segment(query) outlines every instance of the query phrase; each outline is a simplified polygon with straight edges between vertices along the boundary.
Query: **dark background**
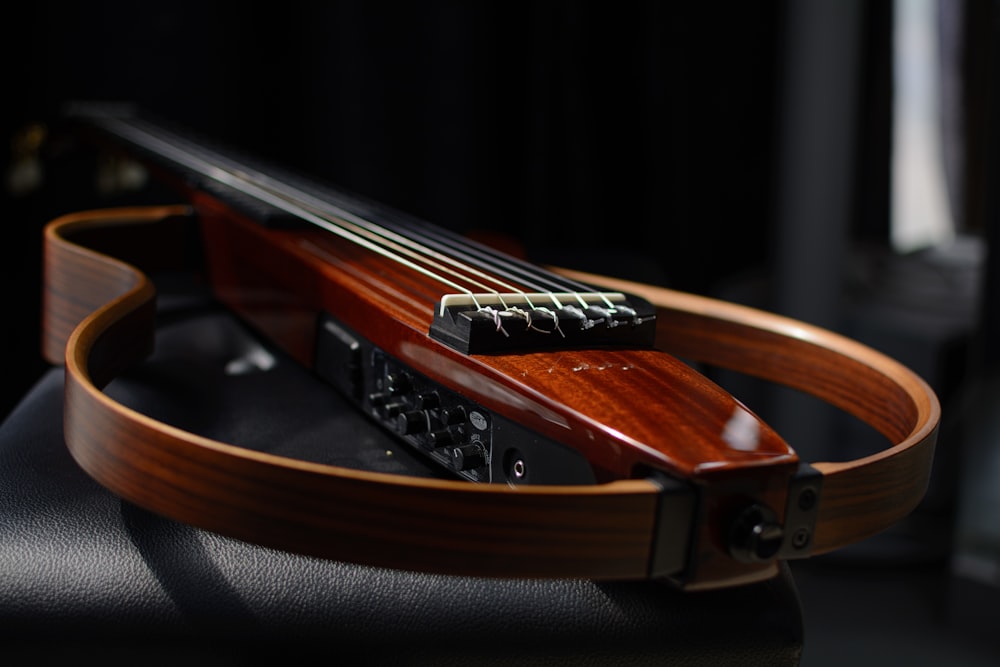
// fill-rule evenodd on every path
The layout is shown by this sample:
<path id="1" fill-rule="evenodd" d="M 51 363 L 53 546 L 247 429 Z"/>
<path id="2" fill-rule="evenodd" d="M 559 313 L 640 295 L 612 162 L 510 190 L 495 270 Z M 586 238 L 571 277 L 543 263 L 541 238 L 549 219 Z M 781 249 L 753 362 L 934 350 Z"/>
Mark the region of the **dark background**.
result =
<path id="1" fill-rule="evenodd" d="M 202 2 L 141 3 L 107 2 L 63 6 L 52 3 L 14 4 L 7 22 L 6 130 L 57 115 L 62 104 L 73 99 L 127 100 L 197 131 L 457 230 L 497 230 L 520 240 L 537 258 L 571 262 L 707 294 L 721 279 L 765 266 L 770 255 L 775 169 L 775 134 L 780 118 L 784 8 L 782 3 L 736 3 L 723 9 L 704 3 L 438 2 L 401 3 L 348 1 L 285 7 L 245 5 L 237 11 Z M 59 175 L 49 174 L 41 192 L 6 202 L 3 267 L 21 283 L 15 294 L 18 326 L 4 334 L 5 347 L 31 355 L 40 225 L 46 218 L 90 204 L 90 183 L 52 183 Z M 15 358 L 16 388 L 28 379 Z M 3 408 L 19 393 L 4 394 Z"/>
<path id="2" fill-rule="evenodd" d="M 210 137 L 462 232 L 498 231 L 518 241 L 538 261 L 559 263 L 739 300 L 843 331 L 894 355 L 923 374 L 943 398 L 946 417 L 935 480 L 921 516 L 931 526 L 890 543 L 895 565 L 918 568 L 915 580 L 876 569 L 877 579 L 901 588 L 928 585 L 919 602 L 931 604 L 933 632 L 950 602 L 947 581 L 961 487 L 967 406 L 997 359 L 997 262 L 959 266 L 889 252 L 892 2 L 380 2 L 221 5 L 212 2 L 7 3 L 3 40 L 3 136 L 12 139 L 27 123 L 52 122 L 68 100 L 126 100 Z M 18 195 L 4 189 L 0 265 L 6 278 L 0 417 L 45 368 L 37 352 L 41 226 L 59 214 L 116 203 L 99 197 L 87 175 L 66 167 L 43 145 L 39 157 L 45 176 L 36 190 Z M 964 151 L 962 181 L 953 192 L 959 229 L 984 249 L 998 232 L 998 2 L 944 0 L 960 11 L 966 39 L 960 47 L 958 100 Z M 855 630 L 839 617 L 859 609 L 848 584 L 819 570 L 802 570 L 807 610 L 837 631 L 813 630 L 821 646 Z M 850 562 L 865 589 L 873 589 L 871 564 L 886 568 L 884 554 Z M 805 430 L 834 433 L 818 417 L 805 417 Z M 860 605 L 885 617 L 903 611 Z"/>

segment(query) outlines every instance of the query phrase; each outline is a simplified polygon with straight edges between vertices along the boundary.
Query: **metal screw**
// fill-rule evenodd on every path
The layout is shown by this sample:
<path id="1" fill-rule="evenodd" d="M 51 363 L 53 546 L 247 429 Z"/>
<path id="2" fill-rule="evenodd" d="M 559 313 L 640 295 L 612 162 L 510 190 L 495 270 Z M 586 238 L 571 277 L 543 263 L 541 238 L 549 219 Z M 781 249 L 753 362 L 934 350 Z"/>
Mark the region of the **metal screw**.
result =
<path id="1" fill-rule="evenodd" d="M 792 544 L 795 549 L 801 549 L 807 546 L 810 541 L 810 531 L 804 527 L 795 532 L 792 538 Z"/>

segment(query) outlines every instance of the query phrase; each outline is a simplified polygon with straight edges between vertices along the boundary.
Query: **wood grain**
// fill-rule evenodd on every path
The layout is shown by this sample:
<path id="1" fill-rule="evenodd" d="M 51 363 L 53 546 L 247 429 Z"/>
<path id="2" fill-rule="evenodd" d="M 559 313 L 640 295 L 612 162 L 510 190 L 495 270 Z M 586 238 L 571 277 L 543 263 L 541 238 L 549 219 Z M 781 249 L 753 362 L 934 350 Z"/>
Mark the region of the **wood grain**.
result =
<path id="1" fill-rule="evenodd" d="M 46 346 L 53 351 L 65 335 L 66 390 L 65 437 L 73 457 L 91 476 L 124 498 L 165 516 L 234 537 L 305 554 L 396 568 L 484 576 L 636 578 L 648 576 L 659 488 L 645 480 L 622 480 L 606 485 L 523 489 L 386 475 L 296 461 L 206 439 L 151 419 L 112 400 L 99 390 L 97 378 L 104 378 L 142 357 L 153 334 L 151 312 L 155 291 L 148 278 L 129 265 L 72 244 L 67 238 L 83 227 L 156 222 L 184 211 L 175 207 L 93 212 L 65 217 L 47 226 L 47 317 Z M 69 303 L 80 314 L 98 304 L 66 337 L 68 315 L 58 309 Z"/>
<path id="2" fill-rule="evenodd" d="M 804 391 L 850 413 L 886 436 L 886 449 L 869 456 L 846 462 L 811 462 L 824 476 L 813 552 L 820 553 L 853 543 L 882 531 L 912 511 L 926 493 L 942 410 L 935 394 L 923 379 L 896 361 L 861 343 L 805 323 L 735 304 L 656 287 L 561 269 L 561 273 L 583 280 L 599 279 L 610 288 L 637 293 L 658 306 L 658 347 L 682 357 L 733 370 Z"/>
<path id="3" fill-rule="evenodd" d="M 430 338 L 428 333 L 436 304 L 446 287 L 378 255 L 318 231 L 269 229 L 242 219 L 217 203 L 195 196 L 201 216 L 213 285 L 223 302 L 308 367 L 312 366 L 316 313 L 327 312 L 381 349 L 423 375 L 536 432 L 581 451 L 594 468 L 599 482 L 632 477 L 639 467 L 660 469 L 684 479 L 708 477 L 742 471 L 749 477 L 776 475 L 785 483 L 797 466 L 797 456 L 775 432 L 725 391 L 672 356 L 652 349 L 565 349 L 558 347 L 506 354 L 467 355 Z M 732 448 L 723 436 L 735 414 L 755 422 L 758 438 L 751 449 Z"/>
<path id="4" fill-rule="evenodd" d="M 741 564 L 729 556 L 725 536 L 731 509 L 749 495 L 783 512 L 796 457 L 771 429 L 757 459 L 714 446 L 735 401 L 668 355 L 646 351 L 603 351 L 591 357 L 549 353 L 469 359 L 428 344 L 413 290 L 428 291 L 416 280 L 411 290 L 384 270 L 328 247 L 319 254 L 288 231 L 262 231 L 210 202 L 197 202 L 219 291 L 235 309 L 309 363 L 311 335 L 302 328 L 318 307 L 365 314 L 348 321 L 394 354 L 443 381 L 455 382 L 492 407 L 519 410 L 524 422 L 541 431 L 579 437 L 584 446 L 601 432 L 599 448 L 588 450 L 614 478 L 592 486 L 524 487 L 417 479 L 325 466 L 269 455 L 202 438 L 143 416 L 108 398 L 99 387 L 151 348 L 155 290 L 147 276 L 135 267 L 76 244 L 74 235 L 86 229 L 154 225 L 188 213 L 187 206 L 99 211 L 66 216 L 47 226 L 43 349 L 53 362 L 66 350 L 66 441 L 75 459 L 92 476 L 120 496 L 166 516 L 233 537 L 306 554 L 405 569 L 482 576 L 638 578 L 665 574 L 652 568 L 657 547 L 675 537 L 657 533 L 672 501 L 653 480 L 628 478 L 644 463 L 688 478 L 700 499 L 697 524 L 675 540 L 693 539 L 689 562 L 679 581 L 690 589 L 734 585 L 773 575 L 774 563 Z M 909 370 L 871 349 L 826 331 L 756 310 L 663 289 L 562 270 L 567 275 L 641 295 L 658 306 L 658 347 L 674 354 L 755 375 L 807 391 L 871 424 L 888 438 L 885 451 L 853 462 L 813 464 L 824 474 L 813 552 L 835 549 L 882 530 L 913 509 L 926 488 L 941 409 L 931 389 Z M 601 392 L 627 396 L 643 408 L 656 402 L 680 451 L 643 445 L 658 435 L 656 416 L 628 419 Z M 647 370 L 627 387 L 617 375 L 565 370 L 607 360 L 612 367 Z M 601 460 L 601 449 L 611 451 L 638 444 L 626 458 Z M 273 279 L 290 281 L 296 290 L 274 289 Z M 395 328 L 370 315 L 386 309 Z M 259 252 L 268 247 L 280 250 L 262 263 Z M 622 429 L 597 427 L 622 418 Z M 352 269 L 332 274 L 338 263 Z"/>

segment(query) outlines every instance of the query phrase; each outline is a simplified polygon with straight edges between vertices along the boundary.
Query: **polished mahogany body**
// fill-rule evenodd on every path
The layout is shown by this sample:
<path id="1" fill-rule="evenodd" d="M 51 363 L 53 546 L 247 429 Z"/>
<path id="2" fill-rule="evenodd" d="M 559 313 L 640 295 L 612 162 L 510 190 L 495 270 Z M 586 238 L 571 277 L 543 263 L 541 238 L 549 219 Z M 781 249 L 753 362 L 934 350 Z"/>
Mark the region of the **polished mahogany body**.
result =
<path id="1" fill-rule="evenodd" d="M 391 355 L 494 410 L 512 415 L 530 428 L 581 450 L 596 469 L 599 482 L 635 476 L 637 468 L 658 468 L 684 478 L 718 475 L 752 468 L 787 477 L 797 464 L 796 455 L 774 432 L 725 391 L 671 355 L 657 350 L 627 349 L 545 350 L 521 353 L 467 356 L 429 338 L 427 333 L 442 287 L 388 260 L 319 231 L 267 229 L 207 201 L 200 209 L 213 285 L 219 298 L 308 367 L 312 367 L 318 313 L 330 312 Z M 739 450 L 724 438 L 728 425 L 752 419 L 759 438 Z"/>
<path id="2" fill-rule="evenodd" d="M 711 529 L 698 536 L 699 559 L 714 576 L 725 576 L 727 536 L 731 516 L 751 497 L 766 504 L 779 516 L 784 513 L 784 494 L 798 466 L 798 457 L 774 431 L 725 391 L 668 353 L 653 349 L 547 350 L 523 353 L 467 356 L 429 338 L 427 333 L 441 288 L 380 257 L 316 231 L 266 229 L 208 200 L 199 205 L 214 288 L 221 299 L 254 326 L 311 368 L 318 312 L 331 312 L 392 356 L 496 412 L 506 414 L 535 432 L 583 452 L 600 483 L 645 476 L 655 469 L 703 488 Z M 773 573 L 773 562 L 735 568 L 747 580 Z M 751 430 L 751 443 L 730 444 L 725 438 L 732 427 Z"/>

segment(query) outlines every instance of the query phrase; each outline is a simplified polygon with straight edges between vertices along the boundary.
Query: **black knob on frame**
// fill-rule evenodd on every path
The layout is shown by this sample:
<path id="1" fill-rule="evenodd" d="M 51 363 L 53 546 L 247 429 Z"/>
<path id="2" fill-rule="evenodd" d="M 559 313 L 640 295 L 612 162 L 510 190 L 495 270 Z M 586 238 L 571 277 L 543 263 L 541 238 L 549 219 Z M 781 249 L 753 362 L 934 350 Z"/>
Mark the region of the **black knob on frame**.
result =
<path id="1" fill-rule="evenodd" d="M 760 504 L 752 504 L 741 510 L 730 526 L 729 536 L 729 551 L 734 558 L 745 563 L 765 562 L 775 557 L 783 543 L 784 531 L 775 514 L 770 508 Z"/>

